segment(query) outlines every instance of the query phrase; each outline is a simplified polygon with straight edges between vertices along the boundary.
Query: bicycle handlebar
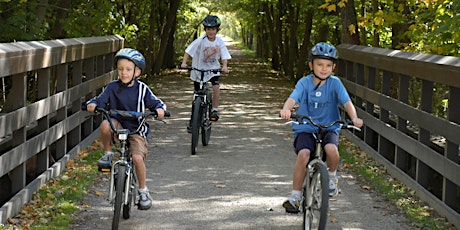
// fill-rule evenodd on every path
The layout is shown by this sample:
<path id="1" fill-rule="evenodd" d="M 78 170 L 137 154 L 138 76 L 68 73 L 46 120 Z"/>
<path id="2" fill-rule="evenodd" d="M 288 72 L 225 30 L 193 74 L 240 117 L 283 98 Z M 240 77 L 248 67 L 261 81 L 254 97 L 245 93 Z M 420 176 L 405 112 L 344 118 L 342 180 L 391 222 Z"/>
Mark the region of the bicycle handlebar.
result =
<path id="1" fill-rule="evenodd" d="M 220 72 L 221 72 L 221 71 L 220 67 L 219 69 L 210 69 L 204 70 L 206 69 L 200 69 L 190 66 L 185 67 L 179 66 L 175 66 L 179 69 L 187 69 L 189 71 L 194 70 L 204 73 L 208 72 L 212 72 L 212 73 L 216 74 Z"/>
<path id="2" fill-rule="evenodd" d="M 340 124 L 341 129 L 354 129 L 358 131 L 361 131 L 361 129 L 353 125 L 353 122 L 349 120 L 338 120 L 334 121 L 329 124 L 325 125 L 326 124 L 317 124 L 310 116 L 297 114 L 291 114 L 290 118 L 295 119 L 287 122 L 284 124 L 292 124 L 290 123 L 299 124 L 310 124 L 317 127 L 321 129 L 325 129 L 335 125 Z M 305 119 L 309 120 L 307 121 L 303 120 Z"/>
<path id="3" fill-rule="evenodd" d="M 134 134 L 140 131 L 140 129 L 145 122 L 148 117 L 151 116 L 156 120 L 164 122 L 163 120 L 158 119 L 158 115 L 156 110 L 148 112 L 125 111 L 121 110 L 108 110 L 98 107 L 95 108 L 95 113 L 102 113 L 102 114 L 108 121 L 112 130 L 116 133 L 118 133 L 118 131 L 115 127 L 111 119 L 111 115 L 114 116 L 119 116 L 133 118 L 141 118 L 139 124 L 138 128 L 134 131 L 130 131 L 129 130 L 128 135 Z M 165 111 L 164 117 L 170 117 L 170 114 L 171 115 L 169 111 Z M 82 109 L 85 110 L 87 108 L 82 106 Z"/>

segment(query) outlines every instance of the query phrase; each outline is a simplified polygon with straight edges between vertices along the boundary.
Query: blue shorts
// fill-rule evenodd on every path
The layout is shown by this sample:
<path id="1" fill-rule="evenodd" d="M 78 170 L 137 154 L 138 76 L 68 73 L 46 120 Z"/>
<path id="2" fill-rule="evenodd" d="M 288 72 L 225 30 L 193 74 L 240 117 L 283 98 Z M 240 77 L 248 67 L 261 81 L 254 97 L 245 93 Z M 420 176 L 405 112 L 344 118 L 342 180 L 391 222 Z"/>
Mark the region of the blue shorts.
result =
<path id="1" fill-rule="evenodd" d="M 309 149 L 311 153 L 315 151 L 316 147 L 316 142 L 314 137 L 312 133 L 299 133 L 296 137 L 293 143 L 295 152 L 297 155 L 299 151 L 303 149 Z M 327 131 L 323 133 L 323 136 L 322 145 L 323 149 L 326 144 L 334 144 L 338 147 L 339 141 L 339 137 L 335 132 L 331 131 Z"/>

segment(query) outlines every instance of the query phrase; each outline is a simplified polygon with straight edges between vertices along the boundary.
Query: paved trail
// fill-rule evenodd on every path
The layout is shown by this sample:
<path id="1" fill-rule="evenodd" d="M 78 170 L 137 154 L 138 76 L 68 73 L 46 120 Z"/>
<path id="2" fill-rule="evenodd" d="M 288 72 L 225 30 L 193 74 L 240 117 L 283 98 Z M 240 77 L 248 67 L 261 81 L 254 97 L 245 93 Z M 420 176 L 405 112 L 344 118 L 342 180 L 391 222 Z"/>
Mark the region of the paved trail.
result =
<path id="1" fill-rule="evenodd" d="M 121 229 L 301 229 L 302 215 L 286 214 L 281 205 L 291 192 L 292 168 L 296 158 L 292 150 L 292 141 L 290 127 L 282 125 L 283 121 L 278 118 L 278 112 L 294 84 L 279 78 L 265 65 L 244 56 L 231 44 L 229 48 L 233 57 L 229 63 L 231 74 L 222 77 L 221 92 L 221 120 L 213 124 L 211 140 L 208 146 L 204 147 L 200 144 L 196 156 L 190 155 L 190 134 L 186 133 L 185 127 L 190 115 L 192 92 L 192 84 L 186 72 L 171 71 L 155 79 L 154 92 L 165 101 L 173 115 L 166 124 L 152 122 L 153 130 L 149 138 L 149 155 L 146 161 L 148 177 L 147 184 L 154 200 L 152 209 L 145 211 L 134 210 L 130 219 L 121 221 Z M 361 188 L 354 175 L 340 170 L 341 179 L 339 183 L 342 193 L 330 201 L 330 215 L 327 229 L 411 229 L 404 218 L 389 204 L 383 199 Z M 102 174 L 84 202 L 91 205 L 78 214 L 78 221 L 74 224 L 73 229 L 110 229 L 112 212 L 105 196 L 97 196 L 98 192 L 107 193 L 108 182 L 107 174 Z"/>

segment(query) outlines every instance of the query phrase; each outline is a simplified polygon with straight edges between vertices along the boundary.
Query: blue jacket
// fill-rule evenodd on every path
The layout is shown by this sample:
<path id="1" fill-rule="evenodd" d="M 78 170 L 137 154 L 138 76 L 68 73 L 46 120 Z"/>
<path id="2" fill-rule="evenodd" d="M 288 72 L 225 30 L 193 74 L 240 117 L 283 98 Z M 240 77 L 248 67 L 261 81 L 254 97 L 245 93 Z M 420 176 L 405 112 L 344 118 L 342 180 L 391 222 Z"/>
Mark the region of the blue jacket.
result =
<path id="1" fill-rule="evenodd" d="M 136 79 L 133 86 L 127 87 L 122 86 L 122 82 L 118 80 L 113 81 L 108 84 L 103 92 L 98 96 L 88 101 L 86 104 L 95 103 L 97 107 L 104 108 L 108 110 L 113 109 L 118 110 L 142 112 L 147 108 L 151 111 L 161 108 L 166 111 L 166 105 L 161 100 L 157 98 L 146 84 Z M 139 124 L 139 119 L 116 116 L 118 117 L 113 117 L 118 120 L 123 127 L 132 131 L 136 130 Z M 147 121 L 140 130 L 138 133 L 146 139 L 150 129 Z"/>

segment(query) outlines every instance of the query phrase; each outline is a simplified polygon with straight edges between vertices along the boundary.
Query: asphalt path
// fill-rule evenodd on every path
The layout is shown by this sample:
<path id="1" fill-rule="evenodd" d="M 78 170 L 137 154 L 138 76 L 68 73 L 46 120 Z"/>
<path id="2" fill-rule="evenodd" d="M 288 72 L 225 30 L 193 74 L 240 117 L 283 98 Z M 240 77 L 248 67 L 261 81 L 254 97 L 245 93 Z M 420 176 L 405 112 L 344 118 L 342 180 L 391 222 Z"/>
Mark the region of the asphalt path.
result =
<path id="1" fill-rule="evenodd" d="M 120 229 L 297 229 L 301 229 L 303 215 L 287 214 L 281 204 L 291 193 L 292 171 L 295 160 L 295 155 L 292 150 L 291 129 L 278 116 L 279 110 L 293 87 L 293 83 L 279 76 L 266 65 L 243 55 L 244 54 L 229 42 L 229 50 L 234 58 L 229 62 L 230 74 L 221 77 L 221 100 L 220 111 L 221 119 L 213 124 L 210 144 L 204 147 L 200 143 L 196 156 L 190 153 L 190 137 L 185 128 L 190 116 L 193 84 L 188 77 L 188 73 L 177 70 L 168 71 L 155 78 L 152 88 L 156 95 L 166 103 L 172 115 L 165 124 L 158 122 L 151 122 L 152 131 L 149 137 L 149 154 L 146 160 L 147 170 L 147 184 L 153 198 L 153 207 L 149 210 L 133 210 L 130 219 L 120 221 Z M 340 194 L 330 200 L 330 206 L 327 229 L 414 229 L 392 204 L 370 191 L 352 174 L 342 167 L 339 171 L 340 178 L 339 182 Z M 111 206 L 106 199 L 108 184 L 108 174 L 100 174 L 82 205 L 72 229 L 110 229 L 112 216 Z"/>

